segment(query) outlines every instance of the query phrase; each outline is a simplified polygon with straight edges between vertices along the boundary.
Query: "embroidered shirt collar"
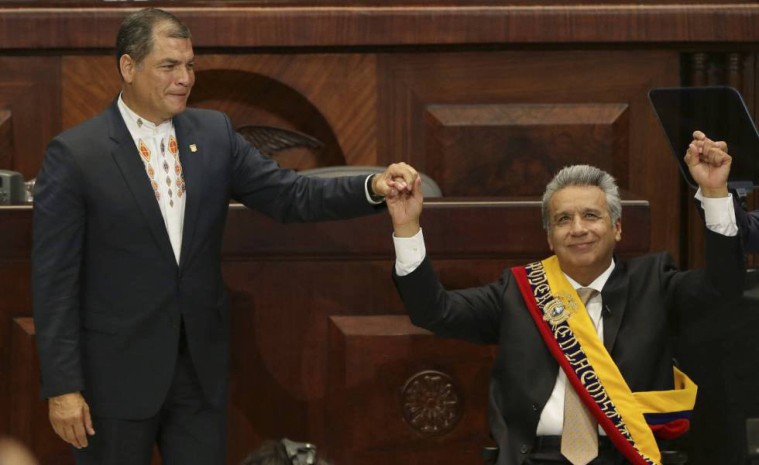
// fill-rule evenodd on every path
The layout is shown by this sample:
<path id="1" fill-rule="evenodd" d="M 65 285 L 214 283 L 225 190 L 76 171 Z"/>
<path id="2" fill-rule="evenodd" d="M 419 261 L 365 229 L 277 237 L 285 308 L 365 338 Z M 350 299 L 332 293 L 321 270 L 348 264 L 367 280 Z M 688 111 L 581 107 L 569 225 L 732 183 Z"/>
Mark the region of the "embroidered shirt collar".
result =
<path id="1" fill-rule="evenodd" d="M 161 137 L 171 132 L 173 128 L 173 120 L 169 119 L 157 125 L 140 116 L 127 106 L 120 93 L 117 103 L 117 105 L 130 133 L 134 137 L 145 137 L 149 136 L 153 137 L 157 136 Z"/>

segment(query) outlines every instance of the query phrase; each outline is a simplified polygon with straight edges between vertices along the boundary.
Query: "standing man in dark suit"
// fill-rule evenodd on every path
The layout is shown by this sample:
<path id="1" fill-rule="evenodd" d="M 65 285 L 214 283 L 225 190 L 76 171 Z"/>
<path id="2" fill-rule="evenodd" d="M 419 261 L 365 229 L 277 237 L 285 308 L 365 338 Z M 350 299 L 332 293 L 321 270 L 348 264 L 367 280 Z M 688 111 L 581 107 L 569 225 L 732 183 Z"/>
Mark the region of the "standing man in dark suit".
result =
<path id="1" fill-rule="evenodd" d="M 492 373 L 489 402 L 491 433 L 499 448 L 498 465 L 565 463 L 582 464 L 661 463 L 657 439 L 675 436 L 688 427 L 683 413 L 695 403 L 695 386 L 672 365 L 672 335 L 690 310 L 740 294 L 745 271 L 744 258 L 726 184 L 731 159 L 724 150 L 708 143 L 700 154 L 692 145 L 685 158 L 701 189 L 709 229 L 706 233 L 706 269 L 694 271 L 678 271 L 668 253 L 658 253 L 624 262 L 613 256 L 615 243 L 621 239 L 621 204 L 614 178 L 599 169 L 585 165 L 563 168 L 548 185 L 543 198 L 543 223 L 554 258 L 504 271 L 499 281 L 482 287 L 460 290 L 446 290 L 436 276 L 424 246 L 419 220 L 423 196 L 418 191 L 389 200 L 397 258 L 393 278 L 413 322 L 441 336 L 500 346 Z"/>
<path id="2" fill-rule="evenodd" d="M 313 221 L 346 218 L 373 213 L 386 197 L 408 190 L 418 175 L 407 164 L 392 165 L 379 176 L 328 179 L 306 178 L 276 165 L 237 135 L 224 113 L 185 108 L 194 80 L 190 30 L 175 17 L 159 9 L 145 9 L 126 17 L 117 36 L 117 62 L 122 82 L 122 92 L 107 111 L 59 135 L 51 142 L 36 183 L 34 214 L 33 279 L 34 312 L 44 397 L 49 399 L 50 420 L 57 434 L 75 447 L 77 464 L 149 465 L 153 446 L 158 444 L 164 465 L 220 465 L 224 463 L 229 350 L 228 307 L 221 272 L 221 242 L 230 198 L 281 221 Z"/>

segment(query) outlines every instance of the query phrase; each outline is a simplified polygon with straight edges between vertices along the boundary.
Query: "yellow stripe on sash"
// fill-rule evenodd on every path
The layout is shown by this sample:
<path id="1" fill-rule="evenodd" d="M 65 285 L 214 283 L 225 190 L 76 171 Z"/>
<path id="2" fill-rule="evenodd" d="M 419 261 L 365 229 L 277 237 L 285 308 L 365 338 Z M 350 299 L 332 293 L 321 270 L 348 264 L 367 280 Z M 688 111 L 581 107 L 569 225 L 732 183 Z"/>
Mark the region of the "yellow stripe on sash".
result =
<path id="1" fill-rule="evenodd" d="M 674 390 L 635 392 L 633 395 L 638 403 L 640 410 L 644 413 L 663 413 L 688 411 L 692 410 L 695 404 L 697 393 L 697 385 L 684 373 L 674 366 Z"/>
<path id="2" fill-rule="evenodd" d="M 661 455 L 653 434 L 644 417 L 639 404 L 639 400 L 631 391 L 613 360 L 602 343 L 589 316 L 576 292 L 567 280 L 561 270 L 556 255 L 542 261 L 552 294 L 564 296 L 571 299 L 575 305 L 575 310 L 567 321 L 569 326 L 575 335 L 606 392 L 616 407 L 636 445 L 642 454 L 657 463 L 661 463 Z"/>

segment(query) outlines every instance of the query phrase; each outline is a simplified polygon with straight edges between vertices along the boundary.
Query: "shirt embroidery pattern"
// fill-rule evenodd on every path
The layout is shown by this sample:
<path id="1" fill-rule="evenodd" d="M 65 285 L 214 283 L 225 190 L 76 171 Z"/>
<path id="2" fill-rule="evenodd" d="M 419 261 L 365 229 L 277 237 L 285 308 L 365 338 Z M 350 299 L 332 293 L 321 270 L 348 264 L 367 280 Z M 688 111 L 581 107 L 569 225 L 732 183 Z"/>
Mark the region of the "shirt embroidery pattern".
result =
<path id="1" fill-rule="evenodd" d="M 151 185 L 154 191 L 155 196 L 158 201 L 160 201 L 160 193 L 158 184 L 155 178 L 155 172 L 150 161 L 151 161 L 151 151 L 147 146 L 142 139 L 139 139 L 139 149 L 140 155 L 144 163 L 146 171 L 150 179 Z"/>

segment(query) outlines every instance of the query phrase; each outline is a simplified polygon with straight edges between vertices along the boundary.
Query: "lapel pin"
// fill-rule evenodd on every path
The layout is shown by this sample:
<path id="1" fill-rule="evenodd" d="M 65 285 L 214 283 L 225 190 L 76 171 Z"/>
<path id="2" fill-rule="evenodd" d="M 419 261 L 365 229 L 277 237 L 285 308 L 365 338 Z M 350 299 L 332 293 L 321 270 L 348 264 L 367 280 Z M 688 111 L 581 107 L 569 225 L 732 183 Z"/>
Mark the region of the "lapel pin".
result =
<path id="1" fill-rule="evenodd" d="M 197 148 L 196 144 L 191 144 L 189 147 L 191 152 L 197 152 Z"/>

